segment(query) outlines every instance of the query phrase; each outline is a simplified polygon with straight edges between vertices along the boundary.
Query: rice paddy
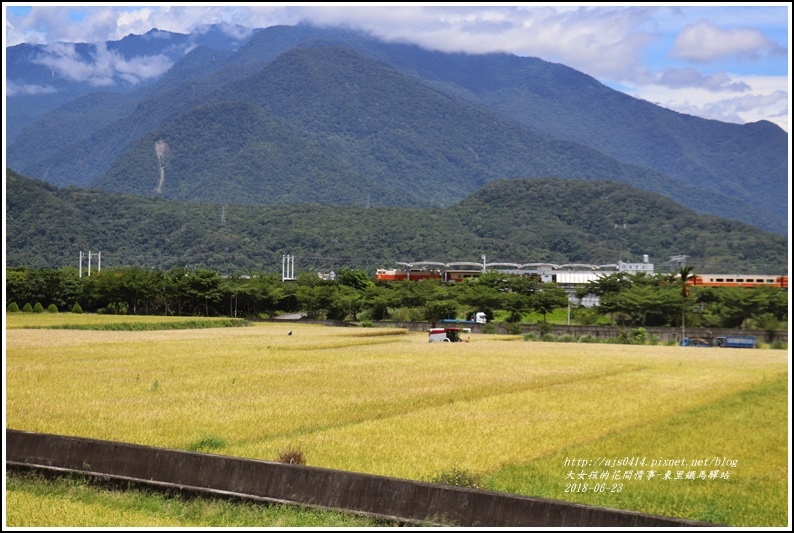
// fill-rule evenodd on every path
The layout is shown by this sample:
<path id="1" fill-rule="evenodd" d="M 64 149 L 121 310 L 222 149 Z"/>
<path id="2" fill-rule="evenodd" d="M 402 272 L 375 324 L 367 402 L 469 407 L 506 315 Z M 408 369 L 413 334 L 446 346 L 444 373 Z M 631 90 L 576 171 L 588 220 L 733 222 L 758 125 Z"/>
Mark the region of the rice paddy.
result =
<path id="1" fill-rule="evenodd" d="M 423 480 L 459 470 L 482 478 L 484 488 L 738 526 L 784 526 L 788 520 L 788 354 L 781 350 L 704 349 L 679 347 L 523 342 L 520 336 L 472 335 L 469 343 L 428 343 L 426 334 L 383 328 L 335 328 L 300 324 L 259 323 L 250 327 L 167 331 L 93 331 L 31 328 L 38 317 L 27 315 L 22 326 L 12 314 L 7 325 L 6 412 L 8 428 L 274 460 L 285 450 L 300 450 L 308 465 Z M 636 466 L 616 465 L 616 459 L 637 457 Z M 74 317 L 56 314 L 64 324 Z"/>

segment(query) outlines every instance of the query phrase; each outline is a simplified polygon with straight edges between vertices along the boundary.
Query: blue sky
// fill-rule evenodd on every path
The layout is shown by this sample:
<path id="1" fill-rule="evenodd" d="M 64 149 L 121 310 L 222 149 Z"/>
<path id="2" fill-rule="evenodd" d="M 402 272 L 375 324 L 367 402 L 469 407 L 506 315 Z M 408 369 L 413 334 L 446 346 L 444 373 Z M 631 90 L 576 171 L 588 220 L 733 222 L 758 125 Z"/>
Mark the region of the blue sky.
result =
<path id="1" fill-rule="evenodd" d="M 790 132 L 790 5 L 786 3 L 678 5 L 643 3 L 581 5 L 570 3 L 528 4 L 470 4 L 379 3 L 371 4 L 282 3 L 230 4 L 176 3 L 167 5 L 123 3 L 102 5 L 27 4 L 4 3 L 4 46 L 22 43 L 97 42 L 120 39 L 129 33 L 143 34 L 153 28 L 186 34 L 202 24 L 219 23 L 256 27 L 307 22 L 322 25 L 341 25 L 362 29 L 384 39 L 406 41 L 437 50 L 474 53 L 500 51 L 562 63 L 590 75 L 609 86 L 676 111 L 722 121 L 740 123 L 769 120 Z M 114 62 L 103 56 L 102 69 L 113 68 Z M 147 72 L 157 73 L 167 66 L 157 64 Z M 80 72 L 88 72 L 91 66 L 82 64 Z M 135 63 L 144 69 L 146 57 Z"/>

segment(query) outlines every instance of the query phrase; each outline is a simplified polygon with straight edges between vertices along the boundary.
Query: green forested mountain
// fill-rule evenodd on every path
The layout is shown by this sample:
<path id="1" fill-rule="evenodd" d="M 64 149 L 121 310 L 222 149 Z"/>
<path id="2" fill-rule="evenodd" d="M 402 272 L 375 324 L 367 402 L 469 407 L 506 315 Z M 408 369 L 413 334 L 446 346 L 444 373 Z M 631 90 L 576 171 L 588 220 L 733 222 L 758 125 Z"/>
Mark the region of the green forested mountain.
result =
<path id="1" fill-rule="evenodd" d="M 294 49 L 282 55 L 254 75 L 226 86 L 207 97 L 210 103 L 176 116 L 166 126 L 147 135 L 95 182 L 102 190 L 158 195 L 174 199 L 257 204 L 290 203 L 315 203 L 348 205 L 415 206 L 450 205 L 489 181 L 500 179 L 555 177 L 622 182 L 641 189 L 677 196 L 688 207 L 743 216 L 763 227 L 774 222 L 765 212 L 714 192 L 708 194 L 677 179 L 639 167 L 625 164 L 581 144 L 549 138 L 467 102 L 432 89 L 415 78 L 365 58 L 345 47 L 314 47 Z M 169 148 L 164 159 L 162 187 L 157 188 L 159 170 L 154 148 L 157 141 Z"/>
<path id="2" fill-rule="evenodd" d="M 612 182 L 547 178 L 493 181 L 455 205 L 444 208 L 428 208 L 304 205 L 273 205 L 265 206 L 187 202 L 75 188 L 60 188 L 7 171 L 7 176 L 7 266 L 55 267 L 78 264 L 79 252 L 101 254 L 102 266 L 140 266 L 158 268 L 181 266 L 208 268 L 227 273 L 250 271 L 280 272 L 282 254 L 294 254 L 296 271 L 362 268 L 372 272 L 379 267 L 394 267 L 398 261 L 478 261 L 485 254 L 489 261 L 609 264 L 618 260 L 639 261 L 647 253 L 658 271 L 670 271 L 669 256 L 684 253 L 698 272 L 787 273 L 788 240 L 744 224 L 695 213 L 659 195 Z"/>
<path id="3" fill-rule="evenodd" d="M 683 115 L 624 95 L 573 69 L 538 59 L 501 54 L 471 55 L 433 52 L 409 45 L 382 42 L 356 32 L 299 25 L 260 29 L 239 48 L 214 49 L 211 40 L 188 53 L 160 78 L 139 90 L 87 95 L 12 130 L 19 132 L 8 149 L 8 165 L 20 172 L 61 186 L 72 185 L 139 194 L 205 201 L 262 204 L 313 202 L 338 205 L 449 206 L 493 180 L 556 177 L 620 182 L 672 198 L 695 211 L 741 221 L 778 234 L 788 234 L 788 134 L 770 123 L 734 125 Z M 26 53 L 10 54 L 8 78 L 23 80 Z M 154 145 L 160 140 L 170 147 L 163 184 Z"/>
<path id="4" fill-rule="evenodd" d="M 413 206 L 448 205 L 493 179 L 556 176 L 622 181 L 663 191 L 686 187 L 672 178 L 620 163 L 583 146 L 547 138 L 469 104 L 432 90 L 415 79 L 365 58 L 343 47 L 297 49 L 284 54 L 258 73 L 213 93 L 207 100 L 217 103 L 193 108 L 144 138 L 133 151 L 125 153 L 95 184 L 103 190 L 152 195 L 159 174 L 153 145 L 160 140 L 169 147 L 161 196 L 168 198 L 264 204 L 309 202 L 360 205 L 364 204 Z M 274 194 L 273 186 L 282 185 L 278 195 Z"/>
<path id="5" fill-rule="evenodd" d="M 123 156 L 96 184 L 104 190 L 175 199 L 250 204 L 297 204 L 301 203 L 364 204 L 368 194 L 384 199 L 386 203 L 398 203 L 395 190 L 361 174 L 344 160 L 302 138 L 294 128 L 275 119 L 260 107 L 237 101 L 224 101 L 195 108 L 160 130 L 145 136 L 134 149 Z"/>
<path id="6" fill-rule="evenodd" d="M 438 54 L 413 45 L 390 45 L 377 48 L 386 62 L 402 70 L 412 72 L 448 92 L 460 95 L 523 125 L 558 138 L 585 145 L 624 162 L 650 169 L 678 179 L 702 190 L 736 199 L 740 198 L 763 210 L 770 210 L 787 220 L 787 205 L 779 200 L 786 190 L 787 159 L 780 156 L 788 150 L 788 135 L 774 124 L 764 121 L 742 125 L 724 123 L 675 112 L 610 89 L 588 75 L 561 64 L 553 64 L 534 57 L 523 58 L 508 54 Z M 363 44 L 357 48 L 366 54 L 377 45 Z M 726 211 L 715 213 L 725 217 Z M 676 198 L 681 203 L 683 195 Z"/>

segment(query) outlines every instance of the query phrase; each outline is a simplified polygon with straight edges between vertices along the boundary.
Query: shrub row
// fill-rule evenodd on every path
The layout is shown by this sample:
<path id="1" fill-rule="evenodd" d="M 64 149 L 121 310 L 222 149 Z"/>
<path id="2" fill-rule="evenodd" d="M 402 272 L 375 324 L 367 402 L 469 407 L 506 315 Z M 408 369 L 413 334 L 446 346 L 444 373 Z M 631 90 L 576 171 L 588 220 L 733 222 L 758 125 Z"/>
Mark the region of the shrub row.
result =
<path id="1" fill-rule="evenodd" d="M 25 303 L 21 311 L 27 313 L 43 313 L 45 310 L 41 303 L 38 302 L 34 305 L 32 307 L 30 303 Z M 7 313 L 13 313 L 20 312 L 19 305 L 15 302 L 11 302 L 7 307 Z M 46 311 L 50 313 L 58 313 L 59 311 L 55 304 L 51 304 L 47 307 Z M 82 313 L 82 307 L 77 303 L 75 303 L 71 310 L 72 313 Z"/>

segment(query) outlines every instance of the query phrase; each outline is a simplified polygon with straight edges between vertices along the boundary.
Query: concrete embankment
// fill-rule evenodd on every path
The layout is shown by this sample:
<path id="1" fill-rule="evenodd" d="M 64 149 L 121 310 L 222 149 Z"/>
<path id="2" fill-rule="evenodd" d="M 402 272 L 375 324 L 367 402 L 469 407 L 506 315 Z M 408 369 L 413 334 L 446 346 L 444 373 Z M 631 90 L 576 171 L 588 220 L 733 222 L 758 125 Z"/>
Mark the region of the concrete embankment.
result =
<path id="1" fill-rule="evenodd" d="M 6 464 L 8 469 L 42 470 L 52 474 L 77 474 L 115 482 L 212 497 L 232 497 L 261 502 L 284 503 L 350 512 L 398 522 L 431 525 L 494 527 L 675 527 L 708 526 L 712 524 L 551 500 L 434 484 L 395 478 L 313 467 L 73 437 L 35 433 L 6 429 Z"/>

